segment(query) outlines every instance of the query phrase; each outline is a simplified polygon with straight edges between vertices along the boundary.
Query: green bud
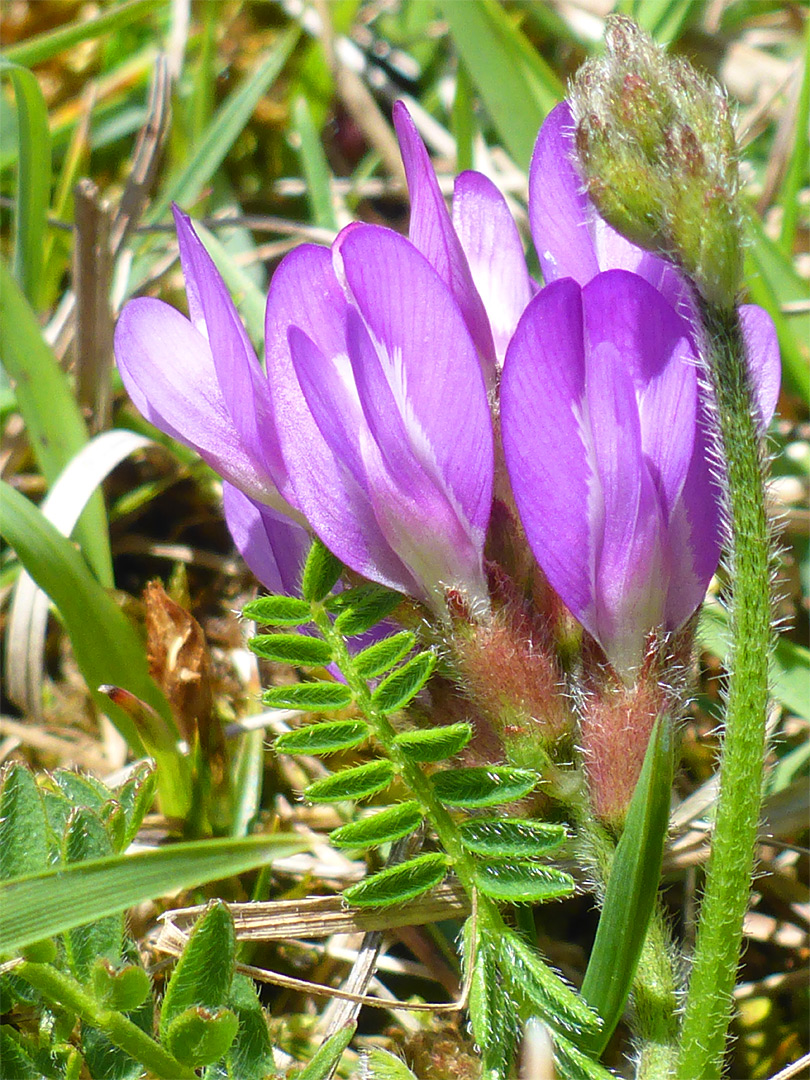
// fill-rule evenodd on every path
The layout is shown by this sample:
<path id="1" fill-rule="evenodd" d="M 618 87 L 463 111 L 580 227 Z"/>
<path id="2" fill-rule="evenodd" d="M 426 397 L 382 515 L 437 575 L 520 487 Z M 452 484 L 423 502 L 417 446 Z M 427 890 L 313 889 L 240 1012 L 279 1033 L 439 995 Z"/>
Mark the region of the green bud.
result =
<path id="1" fill-rule="evenodd" d="M 721 88 L 678 58 L 670 57 L 628 17 L 612 15 L 608 21 L 605 58 L 587 61 L 575 78 L 570 99 L 577 125 L 576 146 L 587 189 L 601 215 L 630 240 L 675 262 L 692 280 L 705 300 L 726 307 L 733 307 L 741 274 L 741 234 L 736 147 L 728 104 Z"/>

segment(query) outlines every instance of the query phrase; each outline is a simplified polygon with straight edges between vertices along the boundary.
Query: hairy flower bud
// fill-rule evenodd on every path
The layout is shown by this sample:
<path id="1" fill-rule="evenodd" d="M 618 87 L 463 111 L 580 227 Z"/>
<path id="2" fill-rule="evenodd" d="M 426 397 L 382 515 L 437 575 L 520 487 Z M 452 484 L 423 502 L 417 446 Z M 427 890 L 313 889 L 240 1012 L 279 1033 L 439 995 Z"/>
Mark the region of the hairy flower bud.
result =
<path id="1" fill-rule="evenodd" d="M 729 308 L 734 302 L 742 269 L 736 146 L 727 102 L 720 87 L 697 73 L 685 61 L 669 56 L 630 19 L 615 15 L 608 22 L 605 57 L 585 64 L 575 78 L 571 100 L 576 126 L 576 145 L 588 192 L 605 220 L 634 242 L 673 260 L 690 276 L 705 299 Z"/>

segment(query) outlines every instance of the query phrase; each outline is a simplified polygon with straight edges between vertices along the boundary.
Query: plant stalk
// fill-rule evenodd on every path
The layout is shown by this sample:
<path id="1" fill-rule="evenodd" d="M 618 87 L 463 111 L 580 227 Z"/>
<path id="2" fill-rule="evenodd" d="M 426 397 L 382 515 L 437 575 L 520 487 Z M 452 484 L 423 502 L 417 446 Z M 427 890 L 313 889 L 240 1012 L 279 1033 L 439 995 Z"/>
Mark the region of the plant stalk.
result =
<path id="1" fill-rule="evenodd" d="M 182 1064 L 121 1012 L 103 1007 L 78 981 L 49 964 L 26 962 L 15 968 L 15 973 L 51 1001 L 59 1004 L 75 1013 L 86 1023 L 103 1031 L 113 1043 L 147 1068 L 154 1076 L 167 1080 L 194 1080 L 196 1072 Z"/>
<path id="2" fill-rule="evenodd" d="M 770 582 L 771 568 L 771 542 L 765 507 L 763 462 L 758 425 L 754 416 L 742 334 L 737 311 L 702 302 L 710 374 L 715 395 L 720 442 L 727 478 L 725 511 L 728 525 L 728 566 L 733 587 L 733 603 L 730 614 L 729 682 L 716 818 L 681 1037 L 678 1080 L 713 1080 L 720 1077 L 742 939 L 743 921 L 749 899 L 761 800 L 768 686 L 768 668 L 772 642 Z"/>

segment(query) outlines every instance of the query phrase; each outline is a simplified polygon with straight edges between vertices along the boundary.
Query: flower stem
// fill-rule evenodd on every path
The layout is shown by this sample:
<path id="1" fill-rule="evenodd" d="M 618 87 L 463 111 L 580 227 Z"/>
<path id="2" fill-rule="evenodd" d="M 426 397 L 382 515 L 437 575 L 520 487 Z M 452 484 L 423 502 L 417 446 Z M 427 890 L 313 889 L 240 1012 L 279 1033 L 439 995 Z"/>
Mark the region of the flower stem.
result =
<path id="1" fill-rule="evenodd" d="M 102 1006 L 78 981 L 49 964 L 26 962 L 15 968 L 15 974 L 39 991 L 49 1000 L 59 1004 L 77 1014 L 83 1021 L 103 1031 L 111 1041 L 144 1066 L 156 1077 L 166 1080 L 193 1080 L 197 1073 L 182 1064 L 121 1012 Z"/>
<path id="2" fill-rule="evenodd" d="M 678 1075 L 681 1080 L 711 1080 L 720 1076 L 742 938 L 743 921 L 749 898 L 761 798 L 768 685 L 768 664 L 772 644 L 770 584 L 770 537 L 765 508 L 762 459 L 757 421 L 754 416 L 742 334 L 737 312 L 703 302 L 709 368 L 717 407 L 720 443 L 727 475 L 728 564 L 734 593 L 730 617 L 729 682 L 719 790 L 713 838 L 682 1031 Z"/>
<path id="3" fill-rule="evenodd" d="M 665 915 L 659 901 L 650 921 L 633 985 L 634 1030 L 639 1046 L 639 1057 L 635 1080 L 670 1080 L 674 1076 L 679 1042 L 677 1012 L 679 988 L 672 943 Z"/>

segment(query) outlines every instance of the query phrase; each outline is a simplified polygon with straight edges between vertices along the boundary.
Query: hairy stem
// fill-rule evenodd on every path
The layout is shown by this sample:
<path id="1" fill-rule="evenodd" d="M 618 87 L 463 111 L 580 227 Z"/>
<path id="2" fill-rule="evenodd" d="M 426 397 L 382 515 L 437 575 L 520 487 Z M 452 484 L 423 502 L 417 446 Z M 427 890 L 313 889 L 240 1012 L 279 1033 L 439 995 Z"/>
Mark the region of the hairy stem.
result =
<path id="1" fill-rule="evenodd" d="M 677 1012 L 679 983 L 674 952 L 666 918 L 659 901 L 649 925 L 633 987 L 634 1030 L 639 1048 L 639 1058 L 635 1080 L 671 1080 L 675 1073 L 679 1041 Z"/>
<path id="2" fill-rule="evenodd" d="M 79 1016 L 83 1021 L 104 1032 L 111 1041 L 144 1066 L 156 1077 L 166 1080 L 193 1080 L 197 1073 L 182 1064 L 122 1013 L 102 1006 L 78 981 L 49 964 L 26 962 L 15 968 L 15 974 L 41 992 L 45 998 L 66 1008 Z"/>
<path id="3" fill-rule="evenodd" d="M 711 1080 L 720 1076 L 742 938 L 743 919 L 748 904 L 760 810 L 768 691 L 768 664 L 772 644 L 770 582 L 770 537 L 765 508 L 762 460 L 758 427 L 754 416 L 741 329 L 737 313 L 704 302 L 703 313 L 710 370 L 717 405 L 719 434 L 727 475 L 726 512 L 729 528 L 729 568 L 733 591 L 728 668 L 730 672 L 719 790 L 712 847 L 700 913 L 693 966 L 682 1029 L 679 1080 Z"/>

